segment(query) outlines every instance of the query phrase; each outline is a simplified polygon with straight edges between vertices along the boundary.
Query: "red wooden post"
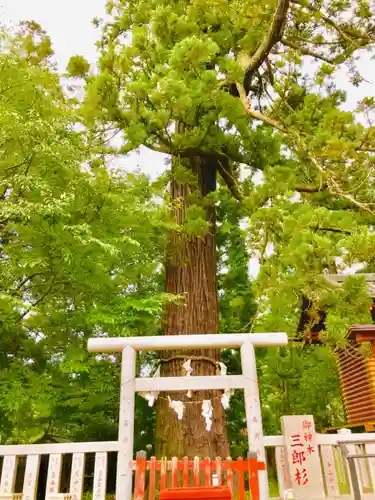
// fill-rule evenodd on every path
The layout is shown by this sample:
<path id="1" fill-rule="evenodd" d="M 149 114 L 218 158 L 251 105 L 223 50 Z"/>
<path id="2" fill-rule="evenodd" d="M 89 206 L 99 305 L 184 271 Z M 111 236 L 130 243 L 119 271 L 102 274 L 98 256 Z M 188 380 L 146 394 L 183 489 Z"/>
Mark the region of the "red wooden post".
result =
<path id="1" fill-rule="evenodd" d="M 225 460 L 227 460 L 227 467 L 226 471 L 227 481 L 227 485 L 228 485 L 232 495 L 234 494 L 233 472 L 231 465 L 232 465 L 232 459 L 233 458 L 229 457 Z"/>
<path id="2" fill-rule="evenodd" d="M 222 466 L 221 459 L 222 458 L 218 457 L 216 459 L 216 471 L 218 483 L 218 486 L 221 486 L 222 484 Z"/>
<path id="3" fill-rule="evenodd" d="M 211 462 L 209 457 L 206 457 L 204 461 L 204 484 L 206 487 L 211 486 Z"/>
<path id="4" fill-rule="evenodd" d="M 249 452 L 248 453 L 249 478 L 249 486 L 251 493 L 251 500 L 259 500 L 260 496 L 259 482 L 258 473 L 258 468 L 257 453 Z"/>
<path id="5" fill-rule="evenodd" d="M 189 485 L 189 468 L 188 457 L 184 457 L 183 462 L 183 487 L 188 487 Z"/>
<path id="6" fill-rule="evenodd" d="M 153 500 L 155 499 L 156 479 L 156 458 L 152 456 L 150 461 L 149 468 L 149 500 Z"/>
<path id="7" fill-rule="evenodd" d="M 240 456 L 237 460 L 239 466 L 237 472 L 237 476 L 238 480 L 237 485 L 238 483 L 238 496 L 239 500 L 245 500 L 245 482 L 244 477 L 243 458 L 241 457 Z"/>
<path id="8" fill-rule="evenodd" d="M 160 469 L 160 491 L 161 491 L 167 488 L 167 461 L 165 458 L 161 460 Z"/>
<path id="9" fill-rule="evenodd" d="M 199 457 L 195 457 L 194 460 L 193 468 L 194 480 L 194 486 L 196 487 L 200 486 L 200 461 Z"/>
<path id="10" fill-rule="evenodd" d="M 142 451 L 138 451 L 136 455 L 136 463 L 135 486 L 135 491 L 134 496 L 135 500 L 144 500 L 145 489 L 146 469 L 146 452 Z"/>
<path id="11" fill-rule="evenodd" d="M 178 486 L 178 461 L 177 457 L 172 457 L 172 463 L 171 482 L 171 487 L 173 488 L 177 488 Z"/>

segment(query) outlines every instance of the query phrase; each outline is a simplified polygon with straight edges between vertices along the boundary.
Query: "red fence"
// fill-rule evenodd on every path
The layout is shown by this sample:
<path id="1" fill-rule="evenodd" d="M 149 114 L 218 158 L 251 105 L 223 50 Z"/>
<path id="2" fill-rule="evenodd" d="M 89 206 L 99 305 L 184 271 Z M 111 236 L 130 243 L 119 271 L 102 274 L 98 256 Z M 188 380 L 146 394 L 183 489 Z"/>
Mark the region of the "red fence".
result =
<path id="1" fill-rule="evenodd" d="M 186 457 L 180 461 L 174 456 L 171 461 L 165 460 L 156 460 L 154 456 L 148 461 L 143 452 L 137 453 L 134 500 L 144 500 L 148 494 L 148 500 L 155 500 L 155 492 L 169 488 L 196 486 L 219 486 L 227 483 L 233 495 L 237 494 L 239 500 L 245 500 L 245 491 L 250 490 L 252 500 L 259 500 L 259 491 L 258 470 L 265 470 L 264 462 L 258 462 L 256 458 L 244 459 L 240 458 L 235 461 L 229 458 L 225 460 L 218 458 L 214 460 L 197 458 L 190 460 Z"/>

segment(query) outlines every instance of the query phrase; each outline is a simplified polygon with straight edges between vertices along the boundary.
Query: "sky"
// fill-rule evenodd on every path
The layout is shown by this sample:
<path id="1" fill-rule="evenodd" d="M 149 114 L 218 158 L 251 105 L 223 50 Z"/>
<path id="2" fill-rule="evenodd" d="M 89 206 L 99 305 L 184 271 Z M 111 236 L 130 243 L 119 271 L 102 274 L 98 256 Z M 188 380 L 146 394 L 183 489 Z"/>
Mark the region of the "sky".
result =
<path id="1" fill-rule="evenodd" d="M 51 38 L 55 54 L 54 58 L 60 72 L 63 73 L 71 56 L 76 55 L 83 55 L 94 66 L 96 59 L 96 50 L 95 43 L 100 35 L 100 31 L 93 26 L 91 19 L 105 17 L 105 0 L 0 0 L 0 22 L 6 25 L 15 26 L 22 20 L 33 20 L 39 23 Z M 344 70 L 337 73 L 337 86 L 347 91 L 348 97 L 345 107 L 349 110 L 355 109 L 357 101 L 366 96 L 375 94 L 375 75 L 372 70 L 375 62 L 367 55 L 362 57 L 358 65 L 361 75 L 368 81 L 355 88 L 348 81 L 348 77 Z M 130 154 L 121 160 L 121 167 L 130 171 L 139 168 L 154 179 L 165 170 L 163 156 L 145 148 L 141 148 L 140 152 Z M 256 275 L 259 268 L 256 257 L 250 261 L 250 274 Z"/>

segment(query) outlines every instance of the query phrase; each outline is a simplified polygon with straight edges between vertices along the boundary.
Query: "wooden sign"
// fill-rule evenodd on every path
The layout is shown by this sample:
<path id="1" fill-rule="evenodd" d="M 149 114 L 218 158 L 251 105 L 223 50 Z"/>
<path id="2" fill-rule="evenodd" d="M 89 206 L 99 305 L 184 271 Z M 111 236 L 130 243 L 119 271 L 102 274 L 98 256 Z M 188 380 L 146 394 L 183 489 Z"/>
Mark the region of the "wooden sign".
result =
<path id="1" fill-rule="evenodd" d="M 85 453 L 73 453 L 72 466 L 70 487 L 70 493 L 72 497 L 72 500 L 81 500 L 82 495 L 83 491 L 83 485 L 85 462 Z"/>
<path id="2" fill-rule="evenodd" d="M 275 446 L 275 452 L 276 464 L 278 484 L 279 488 L 280 497 L 283 498 L 284 492 L 292 487 L 291 485 L 288 468 L 286 457 L 285 448 L 284 446 Z"/>
<path id="3" fill-rule="evenodd" d="M 51 454 L 49 457 L 47 480 L 46 496 L 55 495 L 59 493 L 60 481 L 61 476 L 62 460 L 62 454 Z"/>
<path id="4" fill-rule="evenodd" d="M 325 496 L 319 452 L 317 444 L 314 421 L 312 416 L 287 416 L 281 418 L 281 422 L 283 431 L 288 469 L 291 482 L 291 488 L 295 498 L 306 498 L 311 499 L 324 498 Z"/>
<path id="5" fill-rule="evenodd" d="M 4 458 L 1 478 L 0 487 L 0 495 L 3 496 L 11 495 L 13 492 L 16 478 L 17 464 L 17 458 L 14 454 L 10 456 L 5 456 Z"/>
<path id="6" fill-rule="evenodd" d="M 322 445 L 321 448 L 321 452 L 322 462 L 325 479 L 326 488 L 328 497 L 336 497 L 340 496 L 338 481 L 335 464 L 336 463 L 334 455 L 333 448 L 331 445 Z"/>
<path id="7" fill-rule="evenodd" d="M 104 453 L 96 453 L 95 458 L 94 484 L 93 489 L 93 500 L 105 500 L 106 494 L 107 469 L 107 453 L 103 452 Z"/>
<path id="8" fill-rule="evenodd" d="M 23 496 L 24 500 L 35 500 L 36 496 L 36 492 L 37 486 L 39 469 L 40 465 L 40 455 L 29 455 L 27 457 L 25 473 L 24 478 L 23 492 Z"/>

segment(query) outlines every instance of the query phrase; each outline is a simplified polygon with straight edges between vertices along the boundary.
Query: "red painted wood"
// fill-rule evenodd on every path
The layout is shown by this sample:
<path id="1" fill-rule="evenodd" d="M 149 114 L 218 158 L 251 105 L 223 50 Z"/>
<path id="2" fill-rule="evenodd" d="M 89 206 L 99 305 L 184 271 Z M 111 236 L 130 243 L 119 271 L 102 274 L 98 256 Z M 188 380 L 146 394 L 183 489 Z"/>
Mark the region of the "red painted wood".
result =
<path id="1" fill-rule="evenodd" d="M 232 465 L 235 465 L 234 461 L 233 463 L 231 457 L 228 457 L 226 461 L 224 463 L 224 469 L 226 472 L 227 484 L 230 490 L 232 495 L 234 494 L 234 489 L 233 472 Z"/>
<path id="2" fill-rule="evenodd" d="M 189 485 L 189 464 L 188 457 L 184 457 L 183 462 L 183 487 L 188 487 Z"/>
<path id="3" fill-rule="evenodd" d="M 167 462 L 164 458 L 160 463 L 160 491 L 161 491 L 167 488 Z"/>
<path id="4" fill-rule="evenodd" d="M 194 487 L 199 487 L 200 485 L 200 467 L 201 463 L 198 457 L 197 456 L 194 460 L 193 465 L 194 483 Z"/>
<path id="5" fill-rule="evenodd" d="M 202 500 L 209 500 L 213 499 L 220 500 L 231 500 L 232 496 L 230 490 L 227 485 L 220 487 L 199 487 L 185 488 L 167 489 L 160 493 L 160 500 L 193 500 L 197 499 Z"/>
<path id="6" fill-rule="evenodd" d="M 206 457 L 204 460 L 204 486 L 206 487 L 211 486 L 211 462 L 210 458 Z"/>
<path id="7" fill-rule="evenodd" d="M 146 458 L 137 458 L 136 461 L 135 487 L 134 495 L 135 500 L 144 500 L 145 489 L 146 467 L 147 463 Z"/>
<path id="8" fill-rule="evenodd" d="M 178 461 L 177 457 L 173 457 L 172 460 L 172 464 L 171 483 L 171 487 L 173 488 L 177 488 L 178 486 Z"/>
<path id="9" fill-rule="evenodd" d="M 258 470 L 265 470 L 265 464 L 254 459 L 245 460 L 241 458 L 233 461 L 230 457 L 223 461 L 218 457 L 212 461 L 208 458 L 201 460 L 198 457 L 193 460 L 188 460 L 187 456 L 183 460 L 179 460 L 175 457 L 169 462 L 165 459 L 161 460 L 157 460 L 153 457 L 147 463 L 145 459 L 136 459 L 136 466 L 135 491 L 135 500 L 143 500 L 145 491 L 145 481 L 146 467 L 150 472 L 149 491 L 148 500 L 155 500 L 155 492 L 157 488 L 156 473 L 160 470 L 160 491 L 167 490 L 169 481 L 173 489 L 185 489 L 189 487 L 189 471 L 193 471 L 193 480 L 194 488 L 199 488 L 210 489 L 212 482 L 211 474 L 216 473 L 218 477 L 218 486 L 214 486 L 216 489 L 222 485 L 223 481 L 223 473 L 228 487 L 232 494 L 235 494 L 234 475 L 236 472 L 238 479 L 238 500 L 245 500 L 245 472 L 249 472 L 249 484 L 252 500 L 259 500 L 259 489 Z M 182 472 L 182 488 L 178 488 L 178 471 Z M 204 486 L 200 486 L 200 477 L 201 473 L 204 477 Z M 168 482 L 168 471 L 171 471 L 171 478 Z"/>
<path id="10" fill-rule="evenodd" d="M 221 486 L 222 484 L 222 466 L 221 459 L 222 458 L 218 457 L 216 459 L 216 467 L 215 471 L 217 475 L 218 479 L 218 486 Z"/>
<path id="11" fill-rule="evenodd" d="M 151 459 L 149 463 L 149 500 L 155 500 L 156 479 L 156 459 L 155 457 L 151 457 Z"/>
<path id="12" fill-rule="evenodd" d="M 249 471 L 249 486 L 251 493 L 251 499 L 254 500 L 259 500 L 260 496 L 259 486 L 258 469 L 259 471 L 258 463 L 256 458 L 252 459 L 247 459 Z"/>

